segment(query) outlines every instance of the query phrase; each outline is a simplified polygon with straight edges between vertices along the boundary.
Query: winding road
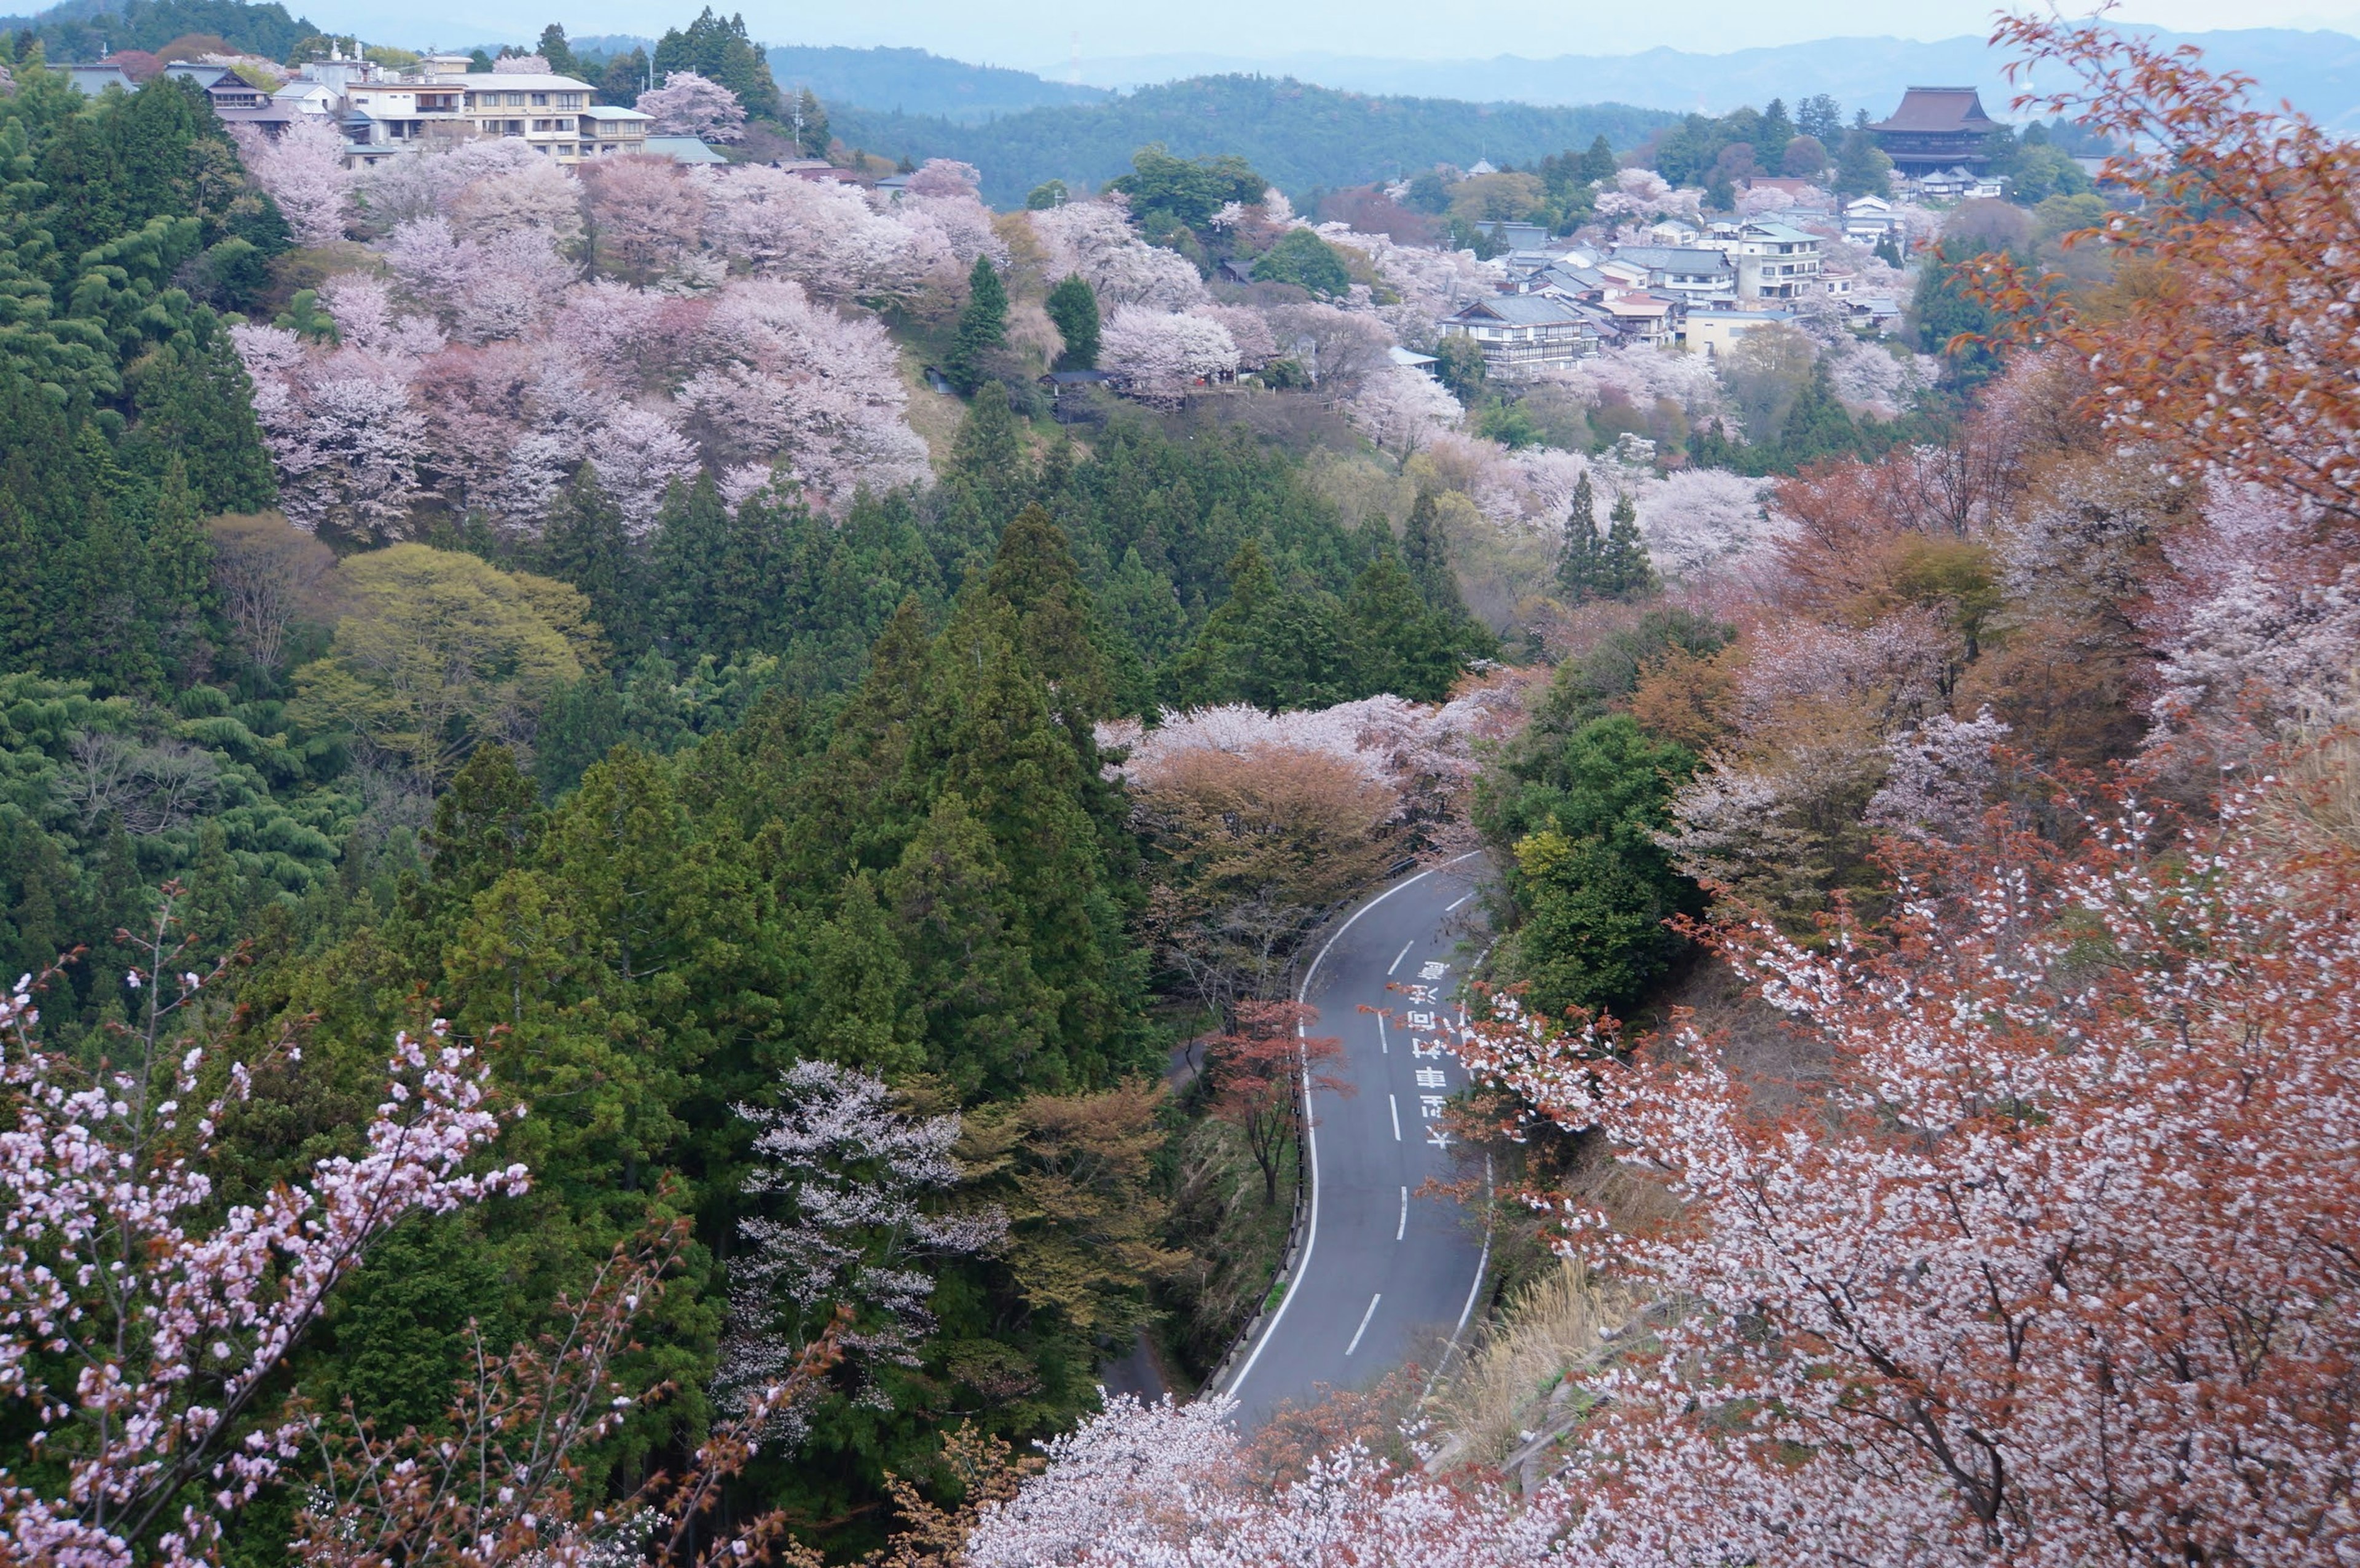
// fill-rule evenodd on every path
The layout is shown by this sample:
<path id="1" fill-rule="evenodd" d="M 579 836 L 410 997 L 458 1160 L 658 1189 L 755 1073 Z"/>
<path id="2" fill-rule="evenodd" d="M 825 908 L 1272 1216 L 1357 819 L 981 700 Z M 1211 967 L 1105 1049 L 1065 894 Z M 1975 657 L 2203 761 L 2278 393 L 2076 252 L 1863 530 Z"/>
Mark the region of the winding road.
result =
<path id="1" fill-rule="evenodd" d="M 1458 1018 L 1447 1005 L 1470 958 L 1459 950 L 1480 909 L 1473 897 L 1486 866 L 1480 855 L 1468 855 L 1394 883 L 1359 907 L 1321 949 L 1306 975 L 1301 996 L 1320 1010 L 1315 1031 L 1341 1039 L 1345 1056 L 1322 1072 L 1355 1086 L 1349 1096 L 1324 1090 L 1314 1094 L 1306 1148 L 1309 1196 L 1305 1246 L 1279 1303 L 1222 1389 L 1238 1399 L 1240 1424 L 1251 1431 L 1284 1402 L 1314 1403 L 1324 1390 L 1365 1388 L 1409 1359 L 1433 1369 L 1465 1328 L 1487 1263 L 1488 1242 L 1469 1222 L 1469 1210 L 1448 1198 L 1417 1195 L 1426 1180 L 1463 1175 L 1436 1118 L 1445 1099 L 1469 1081 L 1436 1031 Z"/>

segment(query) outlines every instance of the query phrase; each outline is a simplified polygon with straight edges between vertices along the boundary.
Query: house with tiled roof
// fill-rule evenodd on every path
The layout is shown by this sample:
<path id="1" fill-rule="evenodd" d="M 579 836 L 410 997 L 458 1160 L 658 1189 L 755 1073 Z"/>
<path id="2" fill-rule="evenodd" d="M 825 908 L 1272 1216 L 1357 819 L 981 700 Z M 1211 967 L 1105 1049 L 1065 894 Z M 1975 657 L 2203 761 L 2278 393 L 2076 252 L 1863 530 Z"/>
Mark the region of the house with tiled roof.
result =
<path id="1" fill-rule="evenodd" d="M 1599 351 L 1603 342 L 1620 335 L 1601 311 L 1552 293 L 1498 295 L 1471 302 L 1440 321 L 1443 333 L 1468 337 L 1482 351 L 1488 374 L 1515 380 L 1544 369 L 1568 366 Z"/>

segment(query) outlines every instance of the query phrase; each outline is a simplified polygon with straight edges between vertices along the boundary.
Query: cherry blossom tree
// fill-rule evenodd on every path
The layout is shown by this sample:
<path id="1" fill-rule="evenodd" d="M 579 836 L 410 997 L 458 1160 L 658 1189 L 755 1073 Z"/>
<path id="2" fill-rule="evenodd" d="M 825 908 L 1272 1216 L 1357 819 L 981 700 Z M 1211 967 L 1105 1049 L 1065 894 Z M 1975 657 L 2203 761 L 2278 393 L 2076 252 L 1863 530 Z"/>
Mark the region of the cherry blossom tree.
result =
<path id="1" fill-rule="evenodd" d="M 721 84 L 694 71 L 667 72 L 664 86 L 639 93 L 635 107 L 651 117 L 650 134 L 692 136 L 725 143 L 743 140 L 746 111 L 735 93 Z"/>
<path id="2" fill-rule="evenodd" d="M 610 411 L 589 442 L 586 453 L 604 490 L 624 514 L 627 529 L 637 539 L 651 531 L 666 494 L 673 482 L 692 482 L 699 467 L 694 445 L 660 412 L 625 402 Z"/>
<path id="3" fill-rule="evenodd" d="M 1693 582 L 1762 563 L 1786 530 L 1786 524 L 1765 507 L 1766 483 L 1721 470 L 1683 468 L 1636 487 L 1633 497 L 1641 529 L 1655 568 L 1667 578 Z"/>
<path id="4" fill-rule="evenodd" d="M 452 201 L 452 215 L 470 236 L 530 231 L 545 234 L 554 246 L 570 247 L 583 234 L 583 185 L 552 159 L 535 157 L 510 169 L 483 175 L 462 189 Z"/>
<path id="5" fill-rule="evenodd" d="M 2200 519 L 2176 532 L 2163 549 L 2172 569 L 2140 615 L 2159 653 L 2149 747 L 2191 764 L 2234 768 L 2253 763 L 2304 727 L 2333 723 L 2352 703 L 2355 648 L 2360 648 L 2360 567 L 2343 561 L 2340 543 L 2305 519 L 2304 509 L 2268 491 L 2216 479 L 2208 487 Z"/>
<path id="6" fill-rule="evenodd" d="M 1465 411 L 1449 391 L 1430 376 L 1411 366 L 1392 365 L 1363 378 L 1342 405 L 1346 418 L 1374 444 L 1404 463 L 1437 434 L 1457 424 Z"/>
<path id="7" fill-rule="evenodd" d="M 687 169 L 669 158 L 634 155 L 599 158 L 582 167 L 581 174 L 599 264 L 630 281 L 645 283 L 665 272 L 697 246 L 707 209 L 707 195 Z"/>
<path id="8" fill-rule="evenodd" d="M 1131 226 L 1125 208 L 1118 200 L 1076 202 L 1026 214 L 1049 257 L 1043 274 L 1053 283 L 1077 272 L 1090 284 L 1105 310 L 1131 303 L 1175 311 L 1207 302 L 1209 298 L 1194 266 L 1175 252 L 1142 243 Z"/>
<path id="9" fill-rule="evenodd" d="M 493 64 L 494 74 L 546 75 L 553 74 L 551 63 L 546 58 L 539 55 L 515 55 L 497 58 Z"/>
<path id="10" fill-rule="evenodd" d="M 2360 515 L 2360 404 L 2351 394 L 2360 358 L 2348 322 L 2360 283 L 2360 218 L 2347 196 L 2360 169 L 2360 151 L 2343 135 L 2280 104 L 2252 103 L 2250 78 L 2205 70 L 2197 53 L 2098 22 L 2030 12 L 2002 17 L 1993 40 L 2021 52 L 2022 106 L 2070 116 L 2129 150 L 2111 159 L 2105 174 L 2139 198 L 2137 212 L 2071 239 L 2140 259 L 2158 286 L 2119 309 L 2082 315 L 2058 284 L 1998 257 L 1975 264 L 1994 301 L 2022 316 L 2026 335 L 2063 344 L 2092 372 L 2083 408 L 2122 440 L 2150 445 L 2191 477 L 2222 470 L 2350 519 Z M 2037 67 L 2044 92 L 2027 80 Z"/>
<path id="11" fill-rule="evenodd" d="M 324 121 L 304 120 L 285 126 L 276 139 L 247 125 L 230 127 L 246 168 L 276 202 L 300 245 L 328 245 L 343 239 L 352 214 L 355 178 L 344 163 L 348 143 L 337 128 Z"/>
<path id="12" fill-rule="evenodd" d="M 410 400 L 410 386 L 416 366 L 403 356 L 359 349 L 309 349 L 290 331 L 243 324 L 233 329 L 233 338 L 254 384 L 253 408 L 281 483 L 281 508 L 295 524 L 311 531 L 331 524 L 360 536 L 400 537 L 421 490 L 419 469 L 426 452 L 424 420 Z"/>
<path id="13" fill-rule="evenodd" d="M 1978 828 L 1999 772 L 1994 752 L 2010 732 L 2010 726 L 1992 716 L 1986 707 L 1972 720 L 1962 722 L 1939 713 L 1886 744 L 1889 767 L 1885 783 L 1867 807 L 1867 822 L 1911 836 L 1962 842 Z"/>
<path id="14" fill-rule="evenodd" d="M 122 981 L 140 1001 L 140 1024 L 117 1033 L 126 1055 L 89 1070 L 40 1048 L 31 976 L 0 1000 L 0 1044 L 14 1126 L 0 1140 L 10 1220 L 0 1271 L 0 1394 L 17 1407 L 33 1463 L 0 1472 L 0 1540 L 16 1561 L 94 1565 L 209 1561 L 225 1519 L 280 1475 L 304 1429 L 300 1413 L 273 1410 L 278 1376 L 344 1279 L 390 1229 L 412 1214 L 445 1213 L 527 1185 L 521 1166 L 475 1175 L 466 1169 L 499 1125 L 486 1101 L 486 1068 L 435 1025 L 426 1038 L 396 1037 L 388 1094 L 350 1153 L 316 1160 L 307 1179 L 251 1197 L 218 1191 L 207 1170 L 222 1116 L 251 1094 L 256 1068 L 300 1063 L 297 1046 L 216 1068 L 214 1048 L 178 1031 L 224 971 L 194 969 L 180 926 L 180 887 L 168 883 Z"/>
<path id="15" fill-rule="evenodd" d="M 907 195 L 920 197 L 956 197 L 975 198 L 979 191 L 981 175 L 973 165 L 945 158 L 928 158 L 909 178 L 906 189 Z"/>
<path id="16" fill-rule="evenodd" d="M 1138 305 L 1125 305 L 1114 310 L 1102 329 L 1099 362 L 1132 395 L 1152 402 L 1176 403 L 1189 387 L 1235 374 L 1238 357 L 1236 345 L 1222 324 L 1198 316 L 1170 313 Z"/>
<path id="17" fill-rule="evenodd" d="M 1610 222 L 1619 218 L 1645 220 L 1659 216 L 1682 219 L 1693 223 L 1701 222 L 1701 191 L 1685 188 L 1676 189 L 1653 170 L 1632 167 L 1618 171 L 1612 189 L 1602 191 L 1596 199 L 1595 211 L 1600 219 Z"/>
<path id="18" fill-rule="evenodd" d="M 356 189 L 371 234 L 382 236 L 411 220 L 453 213 L 462 192 L 477 180 L 519 170 L 529 163 L 543 161 L 521 140 L 503 136 L 461 140 L 445 148 L 420 150 L 409 156 L 383 160 L 359 174 Z"/>
<path id="19" fill-rule="evenodd" d="M 461 237 L 447 219 L 430 216 L 406 223 L 395 230 L 384 252 L 389 267 L 410 298 L 437 312 L 460 340 L 471 343 L 523 335 L 543 323 L 574 274 L 558 256 L 547 234 L 532 229 L 494 234 L 483 240 Z"/>
<path id="20" fill-rule="evenodd" d="M 1677 405 L 1692 425 L 1699 426 L 1718 417 L 1730 423 L 1721 382 L 1707 361 L 1697 355 L 1669 354 L 1643 346 L 1612 350 L 1581 360 L 1566 371 L 1549 373 L 1547 378 L 1564 386 L 1589 408 L 1617 402 L 1644 409 L 1666 398 Z"/>
<path id="21" fill-rule="evenodd" d="M 2293 849 L 2241 799 L 2219 823 L 2171 835 L 2134 804 L 2090 814 L 2072 853 L 2016 836 L 1956 853 L 1930 845 L 1910 861 L 1888 937 L 1851 930 L 1812 952 L 1757 928 L 1722 931 L 1725 955 L 1830 1055 L 1823 1103 L 1785 1115 L 1699 1029 L 1630 1052 L 1607 1037 L 1513 1014 L 1473 1029 L 1461 1058 L 1561 1127 L 1595 1130 L 1635 1179 L 1664 1181 L 1680 1201 L 1666 1224 L 1617 1227 L 1577 1203 L 1557 1203 L 1570 1251 L 1634 1279 L 1659 1301 L 1646 1340 L 1584 1385 L 1600 1405 L 1563 1450 L 1570 1556 L 1611 1565 L 1775 1561 L 2082 1564 L 2097 1561 L 2338 1563 L 2353 1532 L 2353 1199 L 2360 1158 L 2343 1130 L 2360 1111 L 2349 1062 L 2360 1003 L 2354 853 L 2334 843 Z"/>
<path id="22" fill-rule="evenodd" d="M 709 241 L 726 255 L 743 259 L 759 275 L 793 278 L 818 299 L 911 303 L 929 289 L 947 289 L 963 275 L 945 232 L 934 223 L 909 223 L 873 209 L 859 191 L 839 185 L 803 180 L 774 169 L 745 166 L 714 180 L 706 230 Z"/>
<path id="23" fill-rule="evenodd" d="M 883 1081 L 853 1068 L 806 1060 L 780 1075 L 776 1105 L 738 1105 L 738 1115 L 757 1127 L 745 1192 L 767 1210 L 739 1222 L 743 1249 L 730 1265 L 730 1318 L 718 1383 L 726 1405 L 737 1408 L 789 1375 L 813 1341 L 836 1324 L 836 1343 L 864 1371 L 858 1400 L 873 1408 L 890 1409 L 890 1396 L 874 1376 L 879 1364 L 916 1366 L 915 1348 L 934 1325 L 928 1303 L 935 1282 L 923 1265 L 929 1259 L 985 1252 L 1006 1236 L 1006 1216 L 996 1208 L 962 1212 L 942 1209 L 940 1200 L 963 1180 L 951 1150 L 961 1134 L 958 1113 L 911 1116 Z M 792 1428 L 802 1412 L 781 1405 L 769 1419 L 773 1431 Z"/>
<path id="24" fill-rule="evenodd" d="M 1460 1488 L 1448 1481 L 1397 1469 L 1354 1442 L 1310 1461 L 1300 1479 L 1274 1487 L 1236 1432 L 1233 1401 L 1215 1395 L 1184 1406 L 1117 1396 L 1074 1431 L 1045 1444 L 1046 1466 L 1006 1500 L 986 1504 L 966 1542 L 964 1561 L 977 1568 L 1262 1568 L 1280 1563 L 1331 1568 L 1379 1563 L 1458 1568 L 1507 1568 L 1548 1561 L 1559 1511 L 1519 1508 L 1498 1488 Z"/>
<path id="25" fill-rule="evenodd" d="M 1826 357 L 1831 391 L 1852 410 L 1883 419 L 1896 419 L 1936 384 L 1939 375 L 1939 362 L 1931 356 L 1914 354 L 1897 355 L 1884 345 L 1849 339 Z"/>
<path id="26" fill-rule="evenodd" d="M 1324 1069 L 1344 1057 L 1338 1038 L 1309 1036 L 1308 1026 L 1317 1020 L 1317 1009 L 1299 1003 L 1248 999 L 1236 1004 L 1234 1028 L 1206 1043 L 1205 1070 L 1213 1087 L 1212 1116 L 1240 1130 L 1265 1181 L 1265 1203 L 1275 1205 L 1280 1159 L 1289 1143 L 1303 1138 L 1302 1110 L 1306 1094 L 1321 1091 L 1347 1096 L 1354 1092 L 1353 1083 Z"/>
<path id="27" fill-rule="evenodd" d="M 474 1375 L 460 1380 L 441 1424 L 386 1436 L 344 1410 L 342 1421 L 311 1411 L 303 1432 L 318 1457 L 289 1552 L 305 1568 L 383 1568 L 387 1563 L 458 1562 L 475 1568 L 613 1568 L 647 1560 L 716 1563 L 780 1562 L 789 1568 L 819 1568 L 819 1557 L 784 1537 L 784 1514 L 738 1510 L 715 1519 L 722 1486 L 764 1447 L 777 1414 L 806 1403 L 840 1354 L 832 1325 L 782 1365 L 776 1379 L 746 1390 L 738 1410 L 693 1448 L 680 1475 L 659 1472 L 618 1502 L 609 1502 L 602 1469 L 590 1458 L 631 1412 L 661 1399 L 668 1389 L 627 1386 L 617 1372 L 636 1345 L 630 1335 L 672 1285 L 687 1241 L 684 1223 L 618 1249 L 579 1298 L 559 1301 L 552 1331 L 503 1355 L 484 1344 L 474 1323 L 464 1329 Z"/>
<path id="28" fill-rule="evenodd" d="M 1280 353 L 1298 360 L 1321 389 L 1330 395 L 1349 397 L 1366 379 L 1381 376 L 1394 367 L 1389 355 L 1394 341 L 1382 321 L 1371 312 L 1317 303 L 1299 303 L 1276 307 L 1266 313 Z"/>
<path id="29" fill-rule="evenodd" d="M 740 284 L 721 294 L 705 321 L 699 353 L 705 365 L 684 380 L 674 401 L 705 452 L 727 463 L 784 458 L 815 495 L 845 501 L 863 484 L 884 489 L 928 476 L 925 447 L 905 423 L 906 395 L 883 326 L 872 317 L 848 318 L 808 299 L 796 283 L 763 278 Z"/>

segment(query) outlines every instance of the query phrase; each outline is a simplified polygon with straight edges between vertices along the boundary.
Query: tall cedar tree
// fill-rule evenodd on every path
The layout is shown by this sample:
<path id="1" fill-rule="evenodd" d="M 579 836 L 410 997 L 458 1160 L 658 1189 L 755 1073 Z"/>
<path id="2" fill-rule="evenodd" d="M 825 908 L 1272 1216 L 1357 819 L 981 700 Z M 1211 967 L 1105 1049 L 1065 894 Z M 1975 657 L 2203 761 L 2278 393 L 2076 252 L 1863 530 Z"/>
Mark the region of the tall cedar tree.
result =
<path id="1" fill-rule="evenodd" d="M 647 648 L 649 636 L 645 621 L 648 583 L 639 556 L 628 536 L 621 508 L 603 490 L 593 466 L 585 462 L 554 501 L 543 530 L 540 570 L 583 591 L 609 646 L 618 659 L 627 662 Z"/>
<path id="2" fill-rule="evenodd" d="M 1577 482 L 1565 527 L 1565 542 L 1556 574 L 1559 598 L 1568 606 L 1579 606 L 1603 593 L 1605 546 L 1597 528 L 1594 491 L 1587 472 Z"/>
<path id="3" fill-rule="evenodd" d="M 959 318 L 955 343 L 945 362 L 945 375 L 962 394 L 973 394 L 986 378 L 988 358 L 1004 344 L 1009 301 L 1003 282 L 987 256 L 978 256 L 969 276 L 969 295 Z"/>
<path id="4" fill-rule="evenodd" d="M 1064 340 L 1064 348 L 1056 363 L 1060 370 L 1084 370 L 1096 368 L 1100 345 L 1101 316 L 1095 291 L 1081 275 L 1074 272 L 1059 282 L 1047 295 L 1046 310 Z"/>
<path id="5" fill-rule="evenodd" d="M 1637 524 L 1635 504 L 1626 492 L 1617 495 L 1602 552 L 1600 573 L 1601 591 L 1606 596 L 1627 600 L 1647 597 L 1659 591 L 1661 585 Z"/>

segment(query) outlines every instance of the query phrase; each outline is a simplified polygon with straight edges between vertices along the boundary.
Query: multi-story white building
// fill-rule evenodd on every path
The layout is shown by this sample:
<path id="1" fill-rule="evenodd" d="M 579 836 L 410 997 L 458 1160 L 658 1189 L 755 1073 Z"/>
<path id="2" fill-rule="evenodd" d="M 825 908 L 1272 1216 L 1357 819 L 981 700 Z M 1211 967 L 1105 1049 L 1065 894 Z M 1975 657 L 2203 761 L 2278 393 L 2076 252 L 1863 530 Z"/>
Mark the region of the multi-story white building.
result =
<path id="1" fill-rule="evenodd" d="M 1716 243 L 1736 269 L 1737 299 L 1742 302 L 1792 299 L 1819 291 L 1822 262 L 1820 237 L 1783 223 L 1764 219 L 1740 223 Z"/>
<path id="2" fill-rule="evenodd" d="M 349 162 L 372 165 L 425 148 L 483 137 L 518 138 L 543 156 L 569 164 L 613 151 L 639 151 L 650 121 L 637 111 L 595 106 L 591 83 L 562 75 L 471 71 L 465 55 L 429 55 L 414 71 L 394 73 L 366 61 L 334 57 L 309 63 L 274 97 L 290 112 L 332 118 L 350 142 Z"/>

